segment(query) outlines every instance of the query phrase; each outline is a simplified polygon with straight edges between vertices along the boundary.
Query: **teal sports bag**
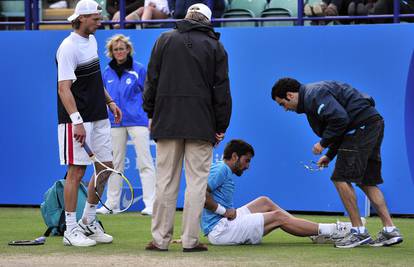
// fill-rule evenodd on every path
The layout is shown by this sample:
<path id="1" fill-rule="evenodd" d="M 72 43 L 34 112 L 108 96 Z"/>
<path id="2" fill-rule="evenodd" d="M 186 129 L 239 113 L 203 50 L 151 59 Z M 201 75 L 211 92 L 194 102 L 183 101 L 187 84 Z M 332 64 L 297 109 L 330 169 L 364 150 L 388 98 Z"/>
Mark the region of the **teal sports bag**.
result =
<path id="1" fill-rule="evenodd" d="M 50 235 L 54 236 L 58 235 L 62 236 L 66 228 L 65 218 L 64 201 L 64 191 L 65 179 L 62 179 L 55 182 L 52 187 L 49 188 L 44 195 L 44 202 L 42 202 L 40 207 L 42 216 L 44 221 L 48 228 L 44 234 L 45 237 Z M 87 189 L 81 182 L 78 191 L 78 196 L 76 210 L 76 215 L 77 221 L 81 219 L 87 198 Z"/>

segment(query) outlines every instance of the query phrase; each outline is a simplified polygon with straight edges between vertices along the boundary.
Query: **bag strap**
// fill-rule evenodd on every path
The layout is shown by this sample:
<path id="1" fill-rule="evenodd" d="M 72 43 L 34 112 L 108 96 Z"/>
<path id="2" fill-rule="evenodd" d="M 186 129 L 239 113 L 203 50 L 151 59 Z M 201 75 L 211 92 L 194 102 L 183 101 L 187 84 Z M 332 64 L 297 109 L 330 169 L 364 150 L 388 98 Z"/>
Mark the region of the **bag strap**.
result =
<path id="1" fill-rule="evenodd" d="M 51 232 L 54 228 L 58 228 L 55 226 L 54 226 L 47 228 L 47 229 L 43 235 L 43 236 L 48 237 L 49 237 Z"/>
<path id="2" fill-rule="evenodd" d="M 57 229 L 58 233 L 62 235 L 63 235 L 65 230 L 66 230 L 65 217 L 65 212 L 66 211 L 62 210 L 59 220 L 59 221 L 57 226 L 52 226 L 48 228 L 47 229 L 43 235 L 43 236 L 47 237 L 50 236 L 51 233 L 53 229 Z M 61 229 L 61 225 L 65 225 L 62 227 Z"/>
<path id="3" fill-rule="evenodd" d="M 63 235 L 66 229 L 66 223 L 65 210 L 62 210 L 61 216 L 60 216 L 58 224 L 58 229 L 59 233 Z M 61 229 L 62 224 L 63 226 Z"/>

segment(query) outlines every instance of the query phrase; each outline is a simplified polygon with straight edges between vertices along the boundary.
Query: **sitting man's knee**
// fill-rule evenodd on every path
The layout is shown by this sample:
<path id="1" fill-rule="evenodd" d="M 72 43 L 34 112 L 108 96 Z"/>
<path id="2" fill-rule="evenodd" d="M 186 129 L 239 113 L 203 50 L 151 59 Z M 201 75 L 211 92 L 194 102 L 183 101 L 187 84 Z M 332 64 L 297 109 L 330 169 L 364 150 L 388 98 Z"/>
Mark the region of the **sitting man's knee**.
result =
<path id="1" fill-rule="evenodd" d="M 288 220 L 290 216 L 285 211 L 281 209 L 277 209 L 277 210 L 272 211 L 272 216 L 274 220 L 280 222 L 280 224 L 282 224 Z"/>
<path id="2" fill-rule="evenodd" d="M 262 196 L 257 199 L 259 200 L 261 205 L 265 207 L 266 207 L 267 210 L 270 211 L 275 209 L 275 207 L 278 209 L 280 209 L 279 206 L 274 203 L 269 197 L 265 196 Z"/>

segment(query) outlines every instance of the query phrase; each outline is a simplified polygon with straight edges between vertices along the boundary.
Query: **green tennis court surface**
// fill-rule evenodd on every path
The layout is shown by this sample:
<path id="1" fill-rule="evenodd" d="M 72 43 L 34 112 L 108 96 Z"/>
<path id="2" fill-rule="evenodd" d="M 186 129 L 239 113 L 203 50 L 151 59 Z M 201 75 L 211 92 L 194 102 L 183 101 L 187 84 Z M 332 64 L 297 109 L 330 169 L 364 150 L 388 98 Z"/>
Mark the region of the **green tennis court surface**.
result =
<path id="1" fill-rule="evenodd" d="M 151 219 L 147 216 L 142 216 L 137 213 L 127 213 L 115 215 L 99 215 L 107 232 L 114 236 L 114 243 L 109 245 L 99 245 L 89 248 L 63 247 L 62 242 L 62 237 L 48 237 L 45 245 L 12 247 L 7 245 L 9 241 L 21 239 L 34 239 L 42 235 L 46 228 L 38 208 L 0 208 L 0 266 L 146 266 L 196 266 L 205 267 L 212 266 L 216 267 L 227 266 L 414 266 L 414 219 L 395 218 L 394 221 L 400 229 L 404 237 L 404 242 L 394 247 L 373 248 L 368 246 L 364 246 L 352 249 L 338 249 L 329 244 L 323 245 L 316 245 L 311 243 L 310 239 L 295 237 L 278 230 L 265 237 L 261 245 L 251 246 L 231 246 L 221 247 L 209 245 L 209 252 L 197 253 L 182 253 L 180 244 L 171 244 L 169 252 L 151 252 L 143 250 L 145 246 L 151 239 L 150 229 Z M 343 217 L 331 216 L 298 216 L 318 222 L 334 222 L 338 219 L 347 220 Z M 381 224 L 378 217 L 374 217 L 367 220 L 368 229 L 374 237 L 379 230 Z M 177 211 L 174 238 L 179 238 L 182 213 Z M 207 239 L 203 237 L 201 241 L 207 243 Z"/>

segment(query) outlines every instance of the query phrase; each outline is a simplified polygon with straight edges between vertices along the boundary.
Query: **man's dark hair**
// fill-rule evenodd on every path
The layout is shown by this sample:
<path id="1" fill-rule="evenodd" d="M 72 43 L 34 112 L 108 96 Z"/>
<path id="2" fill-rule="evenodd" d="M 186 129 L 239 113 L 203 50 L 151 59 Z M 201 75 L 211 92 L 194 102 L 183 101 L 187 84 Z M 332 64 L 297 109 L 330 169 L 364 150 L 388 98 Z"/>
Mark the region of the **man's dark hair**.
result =
<path id="1" fill-rule="evenodd" d="M 287 78 L 282 78 L 277 81 L 272 88 L 271 96 L 273 100 L 276 100 L 276 97 L 283 99 L 286 99 L 287 93 L 288 92 L 299 92 L 299 89 L 301 85 L 296 79 L 285 77 Z"/>
<path id="2" fill-rule="evenodd" d="M 254 150 L 252 146 L 246 142 L 242 140 L 238 139 L 234 139 L 227 143 L 227 144 L 224 150 L 224 153 L 223 158 L 227 160 L 231 159 L 233 153 L 235 153 L 240 157 L 249 153 L 253 156 L 254 156 Z"/>
<path id="3" fill-rule="evenodd" d="M 80 27 L 81 22 L 80 21 L 79 17 L 76 18 L 76 19 L 72 21 L 72 28 L 76 30 L 78 30 Z"/>

